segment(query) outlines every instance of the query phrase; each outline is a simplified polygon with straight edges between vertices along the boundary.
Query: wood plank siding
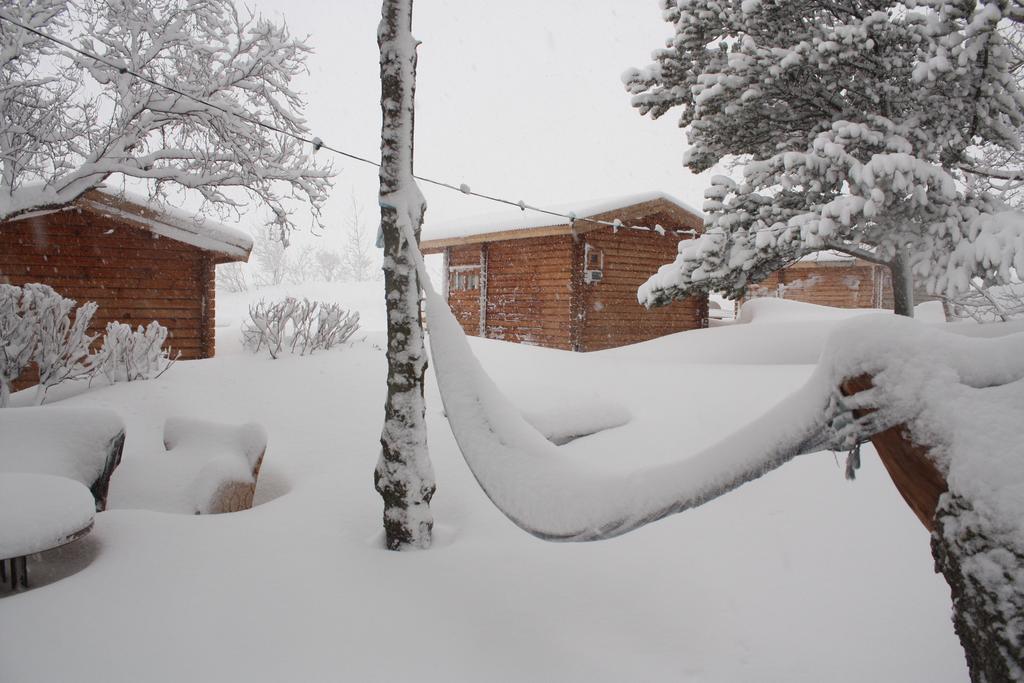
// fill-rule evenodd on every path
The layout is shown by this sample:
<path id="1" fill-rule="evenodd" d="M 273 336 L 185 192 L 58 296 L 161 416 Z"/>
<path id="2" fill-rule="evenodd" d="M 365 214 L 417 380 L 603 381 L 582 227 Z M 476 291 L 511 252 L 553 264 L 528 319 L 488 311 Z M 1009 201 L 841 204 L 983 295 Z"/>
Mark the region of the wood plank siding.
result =
<path id="1" fill-rule="evenodd" d="M 474 275 L 479 278 L 481 269 L 481 245 L 469 245 L 449 250 L 447 259 L 448 263 L 449 279 L 447 288 L 449 305 L 467 335 L 480 336 L 480 293 L 479 284 L 471 288 L 464 284 L 464 279 Z"/>
<path id="2" fill-rule="evenodd" d="M 91 300 L 99 304 L 89 331 L 101 335 L 108 322 L 117 321 L 136 327 L 157 320 L 169 330 L 168 346 L 183 359 L 208 358 L 215 353 L 215 264 L 225 256 L 164 237 L 117 218 L 78 207 L 66 210 L 0 224 L 0 283 L 23 285 L 37 282 L 47 284 L 64 296 L 76 300 L 79 305 Z M 18 382 L 20 389 L 34 382 L 34 375 Z"/>
<path id="3" fill-rule="evenodd" d="M 707 327 L 707 297 L 692 297 L 649 310 L 637 302 L 637 288 L 661 266 L 675 259 L 680 239 L 672 234 L 661 236 L 655 233 L 624 230 L 614 233 L 610 227 L 585 233 L 585 242 L 593 249 L 599 249 L 603 258 L 602 280 L 591 284 L 580 283 L 582 297 L 580 351 L 593 351 L 636 343 L 684 330 Z"/>
<path id="4" fill-rule="evenodd" d="M 773 274 L 763 281 L 749 288 L 748 298 L 772 297 L 842 308 L 879 308 L 890 309 L 894 306 L 890 272 L 888 268 L 863 261 L 839 260 L 835 261 L 800 262 Z"/>
<path id="5" fill-rule="evenodd" d="M 572 294 L 571 271 L 574 242 L 569 235 L 487 243 L 486 247 L 488 269 L 485 337 L 561 349 L 571 349 L 570 315 Z"/>

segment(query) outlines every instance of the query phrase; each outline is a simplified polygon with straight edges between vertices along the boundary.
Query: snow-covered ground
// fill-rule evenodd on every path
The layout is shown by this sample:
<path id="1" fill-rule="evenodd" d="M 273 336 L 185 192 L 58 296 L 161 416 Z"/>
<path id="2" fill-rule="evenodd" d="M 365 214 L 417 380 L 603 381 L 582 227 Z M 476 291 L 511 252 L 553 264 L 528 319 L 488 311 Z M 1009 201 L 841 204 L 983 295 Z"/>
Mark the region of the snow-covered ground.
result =
<path id="1" fill-rule="evenodd" d="M 238 329 L 251 295 L 219 295 L 218 358 L 177 364 L 156 381 L 54 391 L 55 405 L 113 408 L 127 423 L 126 463 L 159 457 L 163 419 L 177 415 L 234 423 L 261 422 L 270 436 L 254 509 L 227 515 L 197 517 L 118 508 L 135 493 L 114 473 L 110 510 L 97 515 L 95 530 L 82 541 L 30 563 L 37 588 L 13 595 L 0 588 L 0 681 L 546 681 L 961 681 L 967 678 L 962 651 L 951 627 L 948 587 L 933 571 L 927 534 L 900 498 L 872 452 L 852 484 L 831 453 L 805 456 L 717 501 L 608 542 L 552 545 L 522 533 L 489 503 L 462 460 L 445 420 L 432 376 L 428 381 L 428 427 L 437 480 L 435 548 L 425 552 L 395 553 L 382 550 L 381 503 L 372 486 L 384 400 L 383 299 L 380 283 L 292 287 L 292 294 L 337 300 L 360 311 L 364 327 L 342 348 L 304 358 L 252 356 L 241 349 Z M 471 343 L 487 371 L 534 425 L 555 439 L 602 429 L 561 446 L 578 464 L 616 473 L 687 457 L 764 413 L 805 381 L 837 316 L 786 302 L 765 302 L 742 323 L 592 354 L 575 354 L 476 338 Z"/>

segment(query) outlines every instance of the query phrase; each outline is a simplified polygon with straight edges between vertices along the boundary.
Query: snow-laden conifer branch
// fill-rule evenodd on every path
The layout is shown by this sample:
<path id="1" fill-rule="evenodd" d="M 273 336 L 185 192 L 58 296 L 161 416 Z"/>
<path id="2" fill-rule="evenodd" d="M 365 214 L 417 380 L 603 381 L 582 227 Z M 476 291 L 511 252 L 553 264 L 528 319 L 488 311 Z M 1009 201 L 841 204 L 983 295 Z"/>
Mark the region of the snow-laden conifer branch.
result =
<path id="1" fill-rule="evenodd" d="M 734 296 L 802 255 L 829 247 L 890 266 L 900 312 L 911 313 L 913 283 L 950 296 L 965 291 L 972 276 L 1003 275 L 1024 262 L 1015 226 L 1024 226 L 1024 215 L 1002 213 L 997 199 L 967 181 L 968 150 L 981 144 L 1015 149 L 1024 116 L 1024 98 L 1011 72 L 1018 64 L 1007 38 L 1008 20 L 1015 20 L 1017 10 L 1009 3 L 890 0 L 878 3 L 775 3 L 690 0 L 662 3 L 665 18 L 676 31 L 667 48 L 654 53 L 655 64 L 624 73 L 624 82 L 639 112 L 656 117 L 677 108 L 691 144 L 685 162 L 696 172 L 730 159 L 743 159 L 743 182 L 717 177 L 705 194 L 708 234 L 701 245 L 681 244 L 679 258 L 656 275 L 638 292 L 642 304 L 657 305 L 697 292 L 720 290 Z"/>
<path id="2" fill-rule="evenodd" d="M 240 209 L 247 197 L 270 208 L 273 223 L 284 230 L 293 226 L 293 206 L 310 206 L 316 217 L 330 187 L 331 168 L 314 164 L 309 153 L 293 136 L 307 136 L 309 128 L 299 112 L 305 103 L 289 82 L 303 71 L 307 46 L 278 25 L 261 18 L 241 17 L 230 0 L 150 0 L 140 3 L 108 3 L 92 0 L 72 4 L 64 0 L 43 0 L 32 3 L 3 6 L 0 16 L 0 221 L 40 209 L 63 206 L 115 174 L 151 181 L 151 192 L 161 197 L 172 187 L 198 192 L 207 203 L 223 210 Z"/>

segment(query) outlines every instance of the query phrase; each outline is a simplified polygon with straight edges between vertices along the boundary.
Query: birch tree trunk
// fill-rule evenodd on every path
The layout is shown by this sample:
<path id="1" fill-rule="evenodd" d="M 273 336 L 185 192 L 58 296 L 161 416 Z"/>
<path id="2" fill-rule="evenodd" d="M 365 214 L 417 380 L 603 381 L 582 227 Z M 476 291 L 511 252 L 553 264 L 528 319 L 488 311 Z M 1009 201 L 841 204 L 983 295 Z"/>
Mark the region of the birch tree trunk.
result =
<path id="1" fill-rule="evenodd" d="M 388 388 L 381 441 L 382 451 L 374 475 L 375 487 L 384 500 L 384 525 L 387 547 L 395 551 L 430 547 L 433 522 L 429 503 L 436 487 L 426 441 L 424 389 L 426 362 L 423 330 L 419 314 L 420 289 L 410 239 L 418 240 L 425 204 L 413 177 L 413 148 L 416 42 L 411 33 L 413 0 L 384 0 L 379 30 L 382 124 L 380 183 L 381 229 L 384 245 L 385 294 L 388 317 Z"/>

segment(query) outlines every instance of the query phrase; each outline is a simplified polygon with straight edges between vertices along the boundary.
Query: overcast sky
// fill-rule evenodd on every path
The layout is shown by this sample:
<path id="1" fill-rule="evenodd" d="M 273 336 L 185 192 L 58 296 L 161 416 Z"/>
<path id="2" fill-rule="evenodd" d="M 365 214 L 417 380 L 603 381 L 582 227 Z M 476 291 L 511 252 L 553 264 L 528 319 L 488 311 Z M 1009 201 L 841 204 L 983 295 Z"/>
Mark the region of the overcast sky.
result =
<path id="1" fill-rule="evenodd" d="M 699 208 L 706 178 L 693 176 L 680 164 L 685 142 L 673 112 L 654 123 L 631 108 L 620 78 L 625 68 L 649 64 L 651 51 L 661 46 L 672 30 L 661 18 L 657 0 L 518 0 L 510 3 L 481 0 L 415 0 L 413 28 L 420 45 L 418 71 L 415 169 L 418 174 L 472 186 L 473 190 L 544 205 L 655 190 L 669 192 Z M 275 19 L 285 19 L 295 35 L 307 35 L 315 53 L 308 58 L 309 75 L 297 84 L 308 94 L 307 115 L 314 133 L 330 145 L 375 159 L 379 157 L 380 110 L 376 32 L 380 14 L 380 0 L 260 0 L 253 8 Z M 371 224 L 376 224 L 377 169 L 343 159 L 335 160 L 340 173 L 325 217 L 337 235 L 354 193 Z M 505 207 L 436 187 L 423 186 L 428 202 L 426 234 L 431 223 L 500 211 Z"/>

